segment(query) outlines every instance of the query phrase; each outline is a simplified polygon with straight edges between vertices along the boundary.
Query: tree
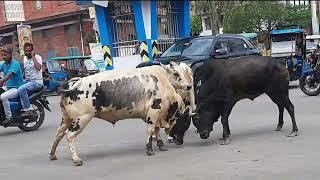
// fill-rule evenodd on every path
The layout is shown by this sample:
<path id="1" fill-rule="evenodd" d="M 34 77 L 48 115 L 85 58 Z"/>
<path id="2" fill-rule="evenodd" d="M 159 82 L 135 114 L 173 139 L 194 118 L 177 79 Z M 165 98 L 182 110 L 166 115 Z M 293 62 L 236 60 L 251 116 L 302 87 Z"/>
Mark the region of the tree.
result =
<path id="1" fill-rule="evenodd" d="M 202 25 L 201 19 L 198 15 L 195 15 L 191 16 L 191 32 L 192 36 L 198 36 L 202 31 L 203 30 Z"/>
<path id="2" fill-rule="evenodd" d="M 219 32 L 219 28 L 222 28 L 223 26 L 223 17 L 225 10 L 231 8 L 239 4 L 241 4 L 241 1 L 219 1 L 207 0 L 205 1 L 196 1 L 192 7 L 192 9 L 199 17 L 204 16 L 204 15 L 209 17 L 211 24 L 211 25 L 212 34 L 218 34 Z"/>
<path id="3" fill-rule="evenodd" d="M 306 8 L 302 6 L 290 6 L 280 2 L 268 1 L 248 1 L 238 5 L 238 6 L 227 10 L 225 16 L 224 31 L 230 33 L 255 32 L 259 32 L 266 31 L 269 33 L 275 26 L 280 25 L 285 25 L 296 24 L 304 27 L 308 26 L 311 22 L 311 14 L 310 9 Z"/>

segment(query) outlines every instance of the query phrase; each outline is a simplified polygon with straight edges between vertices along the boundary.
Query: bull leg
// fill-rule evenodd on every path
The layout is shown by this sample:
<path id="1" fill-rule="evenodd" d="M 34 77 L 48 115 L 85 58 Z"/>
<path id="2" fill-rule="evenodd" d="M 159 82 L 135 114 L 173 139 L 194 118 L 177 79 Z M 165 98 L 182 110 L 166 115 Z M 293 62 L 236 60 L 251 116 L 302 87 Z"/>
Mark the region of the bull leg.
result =
<path id="1" fill-rule="evenodd" d="M 277 104 L 279 111 L 278 124 L 276 129 L 274 130 L 276 131 L 280 131 L 282 128 L 284 123 L 283 120 L 283 115 L 284 109 L 283 102 L 282 102 L 280 97 L 278 95 L 274 95 L 271 91 L 271 93 L 269 92 L 265 93 L 268 95 L 275 104 Z"/>
<path id="2" fill-rule="evenodd" d="M 155 128 L 153 124 L 152 125 L 148 124 L 147 127 L 147 132 L 148 136 L 147 134 L 148 137 L 146 147 L 147 150 L 146 154 L 149 155 L 155 155 L 155 154 L 152 147 L 152 142 L 153 140 L 152 135 L 154 134 L 155 130 Z"/>
<path id="3" fill-rule="evenodd" d="M 291 117 L 292 123 L 292 132 L 287 136 L 289 137 L 293 137 L 298 135 L 298 130 L 295 119 L 294 111 L 294 107 L 289 98 L 288 94 L 287 92 L 284 96 L 278 97 L 280 96 L 276 96 L 271 93 L 267 93 L 272 100 L 274 102 L 278 105 L 279 111 L 279 120 L 276 131 L 277 130 L 281 130 L 281 129 L 283 125 L 283 111 L 285 107 Z"/>
<path id="4" fill-rule="evenodd" d="M 160 151 L 168 151 L 164 146 L 164 144 L 160 136 L 160 128 L 158 127 L 155 128 L 155 134 L 157 143 L 157 147 L 158 146 Z"/>
<path id="5" fill-rule="evenodd" d="M 57 158 L 55 154 L 56 150 L 57 147 L 62 138 L 65 136 L 67 128 L 68 128 L 70 124 L 65 123 L 68 121 L 64 121 L 62 118 L 62 121 L 57 131 L 57 133 L 53 143 L 51 147 L 51 149 L 49 153 L 49 156 L 50 160 L 57 160 Z"/>
<path id="6" fill-rule="evenodd" d="M 294 106 L 290 100 L 288 96 L 286 98 L 285 96 L 284 102 L 284 106 L 288 112 L 291 118 L 292 122 L 292 132 L 287 136 L 289 137 L 293 137 L 298 135 L 298 129 L 296 123 L 294 112 Z"/>
<path id="7" fill-rule="evenodd" d="M 173 143 L 173 138 L 169 135 L 170 133 L 170 129 L 169 128 L 165 128 L 165 132 L 167 136 L 167 142 L 169 143 Z"/>
<path id="8" fill-rule="evenodd" d="M 225 107 L 221 116 L 221 120 L 223 127 L 223 132 L 222 137 L 221 141 L 222 140 L 220 144 L 223 145 L 228 145 L 230 142 L 230 138 L 229 138 L 231 133 L 230 130 L 228 119 L 229 116 L 235 103 L 227 103 Z"/>
<path id="9" fill-rule="evenodd" d="M 69 128 L 66 136 L 68 141 L 69 149 L 72 155 L 72 159 L 76 166 L 80 166 L 84 164 L 83 163 L 81 159 L 79 157 L 75 147 L 75 140 L 78 134 L 80 134 L 82 131 L 90 121 L 92 118 L 91 116 L 87 115 L 83 115 L 75 120 L 74 120 Z"/>
<path id="10" fill-rule="evenodd" d="M 278 124 L 276 129 L 274 130 L 277 131 L 281 131 L 282 128 L 284 123 L 283 118 L 284 106 L 280 105 L 278 105 L 279 113 Z"/>

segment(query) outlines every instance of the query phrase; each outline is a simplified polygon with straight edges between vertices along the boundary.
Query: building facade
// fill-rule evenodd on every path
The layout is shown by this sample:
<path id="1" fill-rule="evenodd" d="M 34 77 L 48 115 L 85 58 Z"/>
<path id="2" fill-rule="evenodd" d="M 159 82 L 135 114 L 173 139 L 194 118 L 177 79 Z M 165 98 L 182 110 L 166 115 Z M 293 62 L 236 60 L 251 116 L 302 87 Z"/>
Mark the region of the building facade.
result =
<path id="1" fill-rule="evenodd" d="M 5 1 L 0 1 L 0 20 L 0 29 L 1 45 L 12 44 L 15 50 L 15 57 L 21 59 L 18 51 L 17 34 L 17 25 L 21 23 L 23 24 L 30 25 L 32 30 L 32 39 L 36 52 L 42 56 L 44 60 L 57 56 L 80 55 L 86 55 L 90 54 L 88 42 L 89 43 L 95 40 L 95 32 L 92 27 L 93 25 L 93 19 L 90 19 L 88 9 L 82 9 L 76 5 L 75 1 L 44 1 L 37 0 L 33 1 L 22 1 L 24 16 L 25 21 L 19 22 L 8 22 L 7 19 L 8 19 L 6 10 L 7 10 Z"/>
<path id="2" fill-rule="evenodd" d="M 117 1 L 113 0 L 109 1 L 77 0 L 77 3 L 82 6 L 91 6 L 95 8 L 99 34 L 106 59 L 107 69 L 113 69 L 114 67 L 122 69 L 125 67 L 132 68 L 142 61 L 152 61 L 159 51 L 163 52 L 171 44 L 178 39 L 190 36 L 190 0 L 179 1 L 159 0 L 149 0 Z"/>

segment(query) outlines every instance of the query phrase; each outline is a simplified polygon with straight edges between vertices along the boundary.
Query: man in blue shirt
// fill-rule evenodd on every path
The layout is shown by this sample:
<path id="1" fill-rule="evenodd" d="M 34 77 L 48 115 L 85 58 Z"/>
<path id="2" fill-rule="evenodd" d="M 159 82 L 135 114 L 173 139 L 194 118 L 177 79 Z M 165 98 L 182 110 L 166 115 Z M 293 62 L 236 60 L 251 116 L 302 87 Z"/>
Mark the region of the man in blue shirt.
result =
<path id="1" fill-rule="evenodd" d="M 19 94 L 18 89 L 23 83 L 23 77 L 21 67 L 18 61 L 13 59 L 12 56 L 12 52 L 13 52 L 12 48 L 8 47 L 3 47 L 1 50 L 1 55 L 5 63 L 3 63 L 0 67 L 0 71 L 4 73 L 4 78 L 0 80 L 0 87 L 6 92 L 3 92 L 0 96 L 4 109 L 6 118 L 4 122 L 4 123 L 8 123 L 13 120 L 12 119 L 12 114 L 11 112 L 9 99 L 13 98 L 18 97 Z"/>

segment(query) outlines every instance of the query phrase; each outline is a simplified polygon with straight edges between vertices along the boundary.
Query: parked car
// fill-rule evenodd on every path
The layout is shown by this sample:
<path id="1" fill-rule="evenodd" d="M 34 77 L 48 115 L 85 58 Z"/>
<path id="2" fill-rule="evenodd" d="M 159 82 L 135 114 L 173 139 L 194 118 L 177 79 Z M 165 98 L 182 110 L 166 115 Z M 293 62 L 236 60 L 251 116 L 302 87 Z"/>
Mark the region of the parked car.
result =
<path id="1" fill-rule="evenodd" d="M 181 39 L 172 44 L 167 50 L 157 57 L 156 57 L 154 61 L 144 62 L 138 65 L 137 68 L 145 66 L 155 65 L 160 63 L 165 64 L 169 64 L 170 61 L 173 61 L 177 63 L 183 62 L 190 66 L 193 71 L 198 67 L 202 65 L 204 61 L 209 59 L 212 57 L 219 59 L 223 58 L 224 59 L 252 55 L 258 55 L 258 51 L 250 42 L 247 38 L 241 35 L 227 34 L 220 34 L 220 35 L 200 37 L 190 37 Z"/>

